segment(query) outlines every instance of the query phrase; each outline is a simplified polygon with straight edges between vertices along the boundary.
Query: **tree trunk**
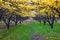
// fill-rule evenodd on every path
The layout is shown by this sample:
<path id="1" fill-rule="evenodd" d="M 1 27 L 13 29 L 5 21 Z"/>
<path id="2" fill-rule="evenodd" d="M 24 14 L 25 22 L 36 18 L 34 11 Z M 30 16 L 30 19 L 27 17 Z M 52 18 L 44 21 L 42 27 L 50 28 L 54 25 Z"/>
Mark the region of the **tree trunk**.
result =
<path id="1" fill-rule="evenodd" d="M 52 30 L 53 28 L 55 17 L 54 16 L 50 19 L 53 19 L 49 21 L 49 24 L 51 28 Z M 51 21 L 51 22 L 50 23 L 50 21 Z"/>
<path id="2" fill-rule="evenodd" d="M 46 23 L 47 22 L 43 21 L 44 25 L 46 25 Z"/>
<path id="3" fill-rule="evenodd" d="M 16 26 L 18 22 L 18 18 L 16 14 L 16 16 L 15 24 Z"/>
<path id="4" fill-rule="evenodd" d="M 9 29 L 10 25 L 10 18 L 8 18 L 7 25 L 6 23 L 7 29 Z"/>

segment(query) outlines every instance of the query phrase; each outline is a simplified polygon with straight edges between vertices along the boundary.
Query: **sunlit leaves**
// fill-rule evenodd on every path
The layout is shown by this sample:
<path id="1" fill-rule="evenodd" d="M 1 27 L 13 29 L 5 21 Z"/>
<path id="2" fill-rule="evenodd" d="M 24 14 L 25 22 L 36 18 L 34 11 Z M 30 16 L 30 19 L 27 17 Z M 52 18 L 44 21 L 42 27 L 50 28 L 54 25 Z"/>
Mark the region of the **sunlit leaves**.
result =
<path id="1" fill-rule="evenodd" d="M 57 18 L 58 14 L 58 13 L 50 8 L 49 6 L 55 7 L 56 8 L 60 11 L 59 7 L 60 9 L 60 0 L 22 0 L 24 1 L 20 0 L 10 0 L 10 2 L 9 1 L 5 2 L 3 2 L 2 1 L 3 0 L 0 0 L 1 4 L 0 2 L 1 5 L 1 7 L 3 7 L 9 9 L 11 12 L 16 11 L 16 12 L 18 15 L 27 16 L 33 16 L 39 13 L 42 15 L 46 15 L 45 11 L 46 13 L 47 11 L 48 15 L 54 14 L 52 15 L 55 15 Z M 32 10 L 36 12 L 31 12 Z M 11 3 L 12 1 L 14 4 Z M 33 3 L 30 3 L 31 2 Z M 38 3 L 39 3 L 39 4 L 38 5 Z M 12 4 L 12 5 L 11 6 L 11 4 Z M 19 12 L 18 13 L 18 11 L 19 11 Z"/>
<path id="2" fill-rule="evenodd" d="M 1 3 L 3 1 L 1 0 L 0 0 Z"/>

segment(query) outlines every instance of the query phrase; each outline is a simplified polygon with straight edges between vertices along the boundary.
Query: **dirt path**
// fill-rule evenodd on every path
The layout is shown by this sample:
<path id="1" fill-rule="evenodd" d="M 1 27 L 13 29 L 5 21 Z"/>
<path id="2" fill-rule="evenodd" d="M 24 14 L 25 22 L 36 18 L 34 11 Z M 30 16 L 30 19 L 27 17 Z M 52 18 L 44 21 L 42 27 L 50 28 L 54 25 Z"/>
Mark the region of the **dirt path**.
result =
<path id="1" fill-rule="evenodd" d="M 33 33 L 32 40 L 45 40 L 47 38 L 42 35 L 35 33 Z"/>
<path id="2" fill-rule="evenodd" d="M 34 28 L 31 28 L 32 34 L 32 39 L 30 40 L 46 40 L 46 36 L 40 34 L 36 32 Z"/>

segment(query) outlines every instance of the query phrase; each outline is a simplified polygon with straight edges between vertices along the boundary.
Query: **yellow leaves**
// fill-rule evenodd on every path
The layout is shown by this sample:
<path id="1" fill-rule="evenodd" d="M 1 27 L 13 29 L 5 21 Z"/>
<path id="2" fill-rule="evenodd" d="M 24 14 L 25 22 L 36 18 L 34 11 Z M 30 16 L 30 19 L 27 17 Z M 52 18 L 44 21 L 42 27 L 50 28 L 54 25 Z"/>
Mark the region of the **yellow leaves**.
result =
<path id="1" fill-rule="evenodd" d="M 21 9 L 22 8 L 25 8 L 27 6 L 20 4 Z"/>
<path id="2" fill-rule="evenodd" d="M 35 17 L 36 13 L 35 11 L 30 11 L 30 14 L 28 14 L 32 17 Z"/>
<path id="3" fill-rule="evenodd" d="M 21 7 L 24 5 L 22 4 L 17 5 Z"/>
<path id="4" fill-rule="evenodd" d="M 7 3 L 7 5 L 11 3 L 7 2 L 5 2 L 6 5 Z"/>
<path id="5" fill-rule="evenodd" d="M 14 2 L 19 2 L 19 0 L 11 0 Z"/>
<path id="6" fill-rule="evenodd" d="M 27 10 L 29 10 L 33 8 L 33 6 L 29 5 L 26 6 Z"/>
<path id="7" fill-rule="evenodd" d="M 27 0 L 11 0 L 14 2 L 22 2 L 23 3 L 29 1 Z"/>
<path id="8" fill-rule="evenodd" d="M 1 0 L 0 0 L 0 2 L 4 2 Z"/>
<path id="9" fill-rule="evenodd" d="M 22 0 L 24 1 L 20 0 L 22 2 L 24 2 L 22 3 L 29 1 L 27 0 Z"/>
<path id="10" fill-rule="evenodd" d="M 13 7 L 11 7 L 9 2 L 4 2 L 3 4 L 2 2 L 2 7 L 9 9 L 10 12 L 14 12 L 12 11 L 16 10 L 16 8 L 12 6 Z"/>
<path id="11" fill-rule="evenodd" d="M 43 0 L 45 1 L 41 1 L 40 4 L 43 5 L 48 5 L 52 6 L 57 7 L 57 4 L 59 6 L 60 1 L 58 0 Z"/>
<path id="12" fill-rule="evenodd" d="M 56 18 L 58 18 L 58 15 L 55 15 Z"/>
<path id="13" fill-rule="evenodd" d="M 37 0 L 32 0 L 32 1 L 37 3 L 39 1 Z"/>
<path id="14" fill-rule="evenodd" d="M 22 11 L 18 14 L 24 17 L 27 16 L 34 17 L 36 13 L 37 12 L 28 11 L 30 12 L 26 11 Z"/>
<path id="15" fill-rule="evenodd" d="M 39 11 L 43 13 L 45 12 L 45 9 L 43 9 L 41 10 Z"/>
<path id="16" fill-rule="evenodd" d="M 26 5 L 20 4 L 19 7 L 23 9 L 28 10 L 35 9 L 36 7 L 37 6 L 30 5 Z"/>
<path id="17" fill-rule="evenodd" d="M 49 0 L 43 0 L 45 1 L 41 1 L 43 2 L 47 2 Z"/>
<path id="18" fill-rule="evenodd" d="M 57 0 L 43 0 L 44 1 L 40 0 L 12 0 L 13 2 L 17 2 L 19 3 L 15 3 L 17 7 L 20 8 L 21 12 L 16 14 L 19 14 L 17 15 L 28 16 L 34 16 L 40 12 L 41 14 L 41 15 L 45 16 L 46 15 L 45 12 L 49 13 L 48 14 L 48 15 L 53 14 L 54 14 L 50 8 L 49 6 L 48 8 L 48 5 L 52 6 L 56 8 L 60 7 L 60 1 L 58 0 L 56 1 L 58 1 L 58 2 L 57 6 L 55 1 Z M 17 9 L 17 8 L 16 8 L 13 6 L 8 5 L 11 3 L 7 2 L 6 2 L 2 4 L 2 6 L 8 9 L 12 12 Z M 32 2 L 31 1 L 35 3 L 33 4 L 29 4 L 28 6 L 28 2 Z M 30 12 L 33 10 L 37 11 L 35 12 Z M 38 6 L 37 3 L 39 2 L 40 2 Z M 3 1 L 1 0 L 0 0 L 1 3 Z M 56 17 L 58 16 L 56 15 L 55 15 Z M 21 3 L 23 4 L 20 4 Z M 54 12 L 55 12 L 55 11 L 54 10 Z"/>
<path id="19" fill-rule="evenodd" d="M 22 11 L 18 14 L 24 17 L 27 16 L 27 12 L 23 11 Z"/>
<path id="20" fill-rule="evenodd" d="M 27 5 L 26 8 L 28 10 L 32 8 L 32 6 L 31 5 Z"/>

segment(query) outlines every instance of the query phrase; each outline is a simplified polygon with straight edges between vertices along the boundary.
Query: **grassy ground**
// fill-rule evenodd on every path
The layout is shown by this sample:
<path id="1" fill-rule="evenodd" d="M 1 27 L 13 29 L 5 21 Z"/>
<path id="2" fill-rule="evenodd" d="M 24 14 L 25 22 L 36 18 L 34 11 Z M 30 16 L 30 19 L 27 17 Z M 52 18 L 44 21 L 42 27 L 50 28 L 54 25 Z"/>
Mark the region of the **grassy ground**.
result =
<path id="1" fill-rule="evenodd" d="M 54 24 L 54 28 L 52 29 L 49 28 L 51 27 L 47 24 L 48 25 L 44 25 L 41 23 L 36 23 L 32 24 L 21 24 L 11 28 L 9 30 L 5 29 L 1 31 L 0 32 L 0 40 L 33 40 L 33 36 L 36 35 L 40 35 L 42 38 L 42 36 L 45 37 L 46 40 L 60 40 L 60 23 L 56 23 Z"/>

